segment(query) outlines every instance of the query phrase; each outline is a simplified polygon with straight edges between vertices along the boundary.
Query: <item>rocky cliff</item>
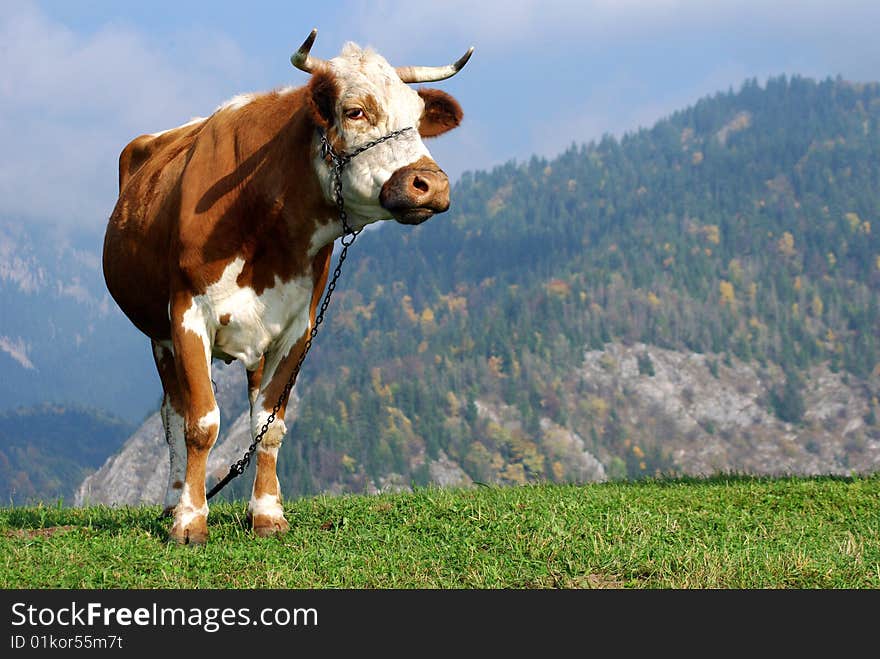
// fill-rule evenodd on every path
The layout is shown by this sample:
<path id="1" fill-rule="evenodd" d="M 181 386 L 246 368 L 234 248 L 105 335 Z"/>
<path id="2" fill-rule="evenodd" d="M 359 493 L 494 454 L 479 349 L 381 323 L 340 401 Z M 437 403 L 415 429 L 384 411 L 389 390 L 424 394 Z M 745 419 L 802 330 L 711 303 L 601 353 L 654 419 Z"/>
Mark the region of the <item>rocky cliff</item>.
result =
<path id="1" fill-rule="evenodd" d="M 880 430 L 872 416 L 878 385 L 820 367 L 814 367 L 798 392 L 803 401 L 803 417 L 796 423 L 784 421 L 773 410 L 773 400 L 784 385 L 784 375 L 774 366 L 763 367 L 716 355 L 677 352 L 640 344 L 609 343 L 603 350 L 585 350 L 583 362 L 570 370 L 563 388 L 566 425 L 543 416 L 535 435 L 529 438 L 551 457 L 561 479 L 576 482 L 594 482 L 629 476 L 740 474 L 769 475 L 799 475 L 871 473 L 880 469 Z M 162 501 L 168 473 L 167 454 L 159 414 L 155 413 L 131 436 L 122 449 L 80 485 L 74 504 L 156 504 Z M 219 480 L 250 443 L 244 373 L 236 364 L 215 367 L 215 382 L 224 430 L 209 460 L 209 475 Z M 431 460 L 421 451 L 411 457 L 411 469 L 426 464 L 430 482 L 441 487 L 472 485 L 473 479 L 461 464 L 444 453 Z M 528 433 L 516 408 L 487 399 L 476 400 L 477 416 L 488 432 Z M 410 488 L 410 482 L 389 470 L 384 476 L 369 481 L 364 490 L 371 493 Z M 341 478 L 320 484 L 325 493 L 345 492 Z M 518 482 L 514 475 L 492 479 L 500 483 Z"/>
<path id="2" fill-rule="evenodd" d="M 880 468 L 880 432 L 872 411 L 877 405 L 878 378 L 865 381 L 821 366 L 812 368 L 796 393 L 803 403 L 803 416 L 796 424 L 782 420 L 774 408 L 774 399 L 785 386 L 785 376 L 778 367 L 748 363 L 711 354 L 680 353 L 638 343 L 628 347 L 610 343 L 604 350 L 586 351 L 584 362 L 572 377 L 586 395 L 586 413 L 574 415 L 582 422 L 594 426 L 609 423 L 609 408 L 616 407 L 619 439 L 628 443 L 629 452 L 637 458 L 651 448 L 666 456 L 666 469 L 683 474 L 700 475 L 730 472 L 764 475 L 798 475 L 870 473 Z"/>
<path id="3" fill-rule="evenodd" d="M 95 472 L 86 478 L 75 492 L 74 505 L 122 505 L 153 504 L 162 503 L 169 475 L 168 452 L 159 410 L 155 410 L 126 441 L 120 451 L 113 455 Z M 242 455 L 251 442 L 248 419 L 246 394 L 247 388 L 244 371 L 238 363 L 229 364 L 215 363 L 213 367 L 213 380 L 216 398 L 221 411 L 221 427 L 223 431 L 210 455 L 208 464 L 209 480 L 222 478 L 228 471 L 230 465 Z"/>
<path id="4" fill-rule="evenodd" d="M 145 420 L 126 441 L 121 450 L 109 458 L 98 470 L 87 477 L 77 489 L 73 503 L 78 506 L 101 504 L 114 506 L 123 505 L 160 504 L 163 500 L 169 472 L 168 455 L 161 418 L 158 410 Z M 244 371 L 236 362 L 230 365 L 215 363 L 213 367 L 213 380 L 216 396 L 221 412 L 221 433 L 208 461 L 208 488 L 228 473 L 230 465 L 241 457 L 252 441 L 246 395 L 247 387 Z M 442 487 L 471 485 L 471 480 L 461 467 L 442 452 L 436 459 L 427 459 L 423 452 L 412 457 L 414 465 L 426 464 L 432 483 Z M 400 475 L 390 471 L 382 477 L 368 482 L 366 488 L 367 493 L 408 489 L 410 484 Z M 286 415 L 289 424 L 295 419 L 298 400 L 295 393 Z M 339 481 L 324 483 L 326 492 L 341 493 L 345 490 Z M 249 484 L 254 476 L 252 467 L 243 477 Z"/>

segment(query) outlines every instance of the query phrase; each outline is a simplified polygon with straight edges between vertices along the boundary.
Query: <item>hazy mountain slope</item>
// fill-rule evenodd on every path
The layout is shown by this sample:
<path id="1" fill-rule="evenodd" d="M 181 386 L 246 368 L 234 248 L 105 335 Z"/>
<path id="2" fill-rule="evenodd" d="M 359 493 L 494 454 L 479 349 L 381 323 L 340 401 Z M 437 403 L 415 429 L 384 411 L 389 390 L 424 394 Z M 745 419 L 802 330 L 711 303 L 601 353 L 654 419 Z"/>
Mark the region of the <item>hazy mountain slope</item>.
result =
<path id="1" fill-rule="evenodd" d="M 0 218 L 0 345 L 0 411 L 49 402 L 65 405 L 82 405 L 104 410 L 130 421 L 138 421 L 155 405 L 161 390 L 150 355 L 148 342 L 121 313 L 106 291 L 101 270 L 102 235 L 98 231 L 82 232 L 45 225 L 25 225 L 10 219 Z"/>
<path id="2" fill-rule="evenodd" d="M 163 502 L 169 471 L 168 453 L 161 419 L 158 411 L 151 415 L 126 439 L 125 444 L 96 470 L 85 478 L 76 490 L 72 499 L 73 505 L 119 505 L 158 504 Z M 242 457 L 251 442 L 249 413 L 246 400 L 246 381 L 243 367 L 236 363 L 228 365 L 215 361 L 213 372 L 215 395 L 221 410 L 221 434 L 210 454 L 207 467 L 209 488 L 228 473 L 230 465 Z M 444 486 L 461 486 L 470 484 L 470 479 L 458 465 L 442 455 L 427 462 L 426 467 L 434 483 Z M 253 467 L 220 495 L 221 499 L 247 495 L 253 479 Z M 409 483 L 398 476 L 390 475 L 366 488 L 371 491 L 387 488 L 407 487 Z M 290 421 L 295 420 L 298 410 L 298 400 L 295 394 L 285 417 Z M 344 489 L 342 481 L 338 480 L 326 488 L 340 492 Z M 601 471 L 601 467 L 591 464 L 587 468 Z"/>
<path id="3" fill-rule="evenodd" d="M 132 431 L 132 425 L 121 420 L 93 410 L 46 405 L 0 413 L 0 498 L 5 504 L 23 504 L 35 501 L 51 502 L 60 499 L 71 502 L 75 489 L 84 477 L 96 469 L 111 455 L 116 452 Z"/>

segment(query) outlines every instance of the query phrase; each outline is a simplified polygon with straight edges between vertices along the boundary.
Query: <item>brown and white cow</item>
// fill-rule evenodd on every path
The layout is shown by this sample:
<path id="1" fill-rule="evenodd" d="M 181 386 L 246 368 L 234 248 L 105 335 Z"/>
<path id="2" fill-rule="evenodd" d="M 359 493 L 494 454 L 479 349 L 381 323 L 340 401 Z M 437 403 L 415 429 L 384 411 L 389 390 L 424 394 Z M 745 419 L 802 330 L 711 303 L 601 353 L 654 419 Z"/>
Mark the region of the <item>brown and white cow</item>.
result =
<path id="1" fill-rule="evenodd" d="M 459 125 L 463 112 L 453 97 L 433 88 L 412 89 L 407 83 L 443 80 L 455 74 L 466 62 L 473 48 L 452 65 L 437 67 L 392 67 L 380 54 L 348 42 L 333 60 L 321 60 L 310 55 L 315 29 L 290 61 L 312 76 L 305 86 L 237 96 L 209 115 L 164 132 L 140 136 L 127 145 L 120 155 L 120 193 L 105 234 L 103 265 L 107 289 L 133 324 L 149 337 L 164 392 L 161 410 L 170 454 L 170 473 L 164 511 L 174 517 L 169 538 L 180 543 L 203 543 L 207 540 L 206 460 L 218 434 L 220 417 L 211 382 L 211 359 L 240 360 L 246 368 L 251 408 L 251 431 L 256 435 L 282 394 L 307 340 L 327 280 L 334 240 L 344 234 L 334 199 L 329 161 L 322 156 L 319 130 L 323 130 L 336 153 L 347 153 L 368 142 L 405 127 L 413 128 L 354 157 L 343 171 L 342 188 L 349 225 L 355 230 L 383 218 L 414 225 L 449 207 L 449 183 L 420 138 L 437 136 Z M 263 536 L 287 531 L 276 470 L 277 453 L 286 431 L 283 406 L 256 450 L 256 471 L 247 513 L 256 534 Z"/>

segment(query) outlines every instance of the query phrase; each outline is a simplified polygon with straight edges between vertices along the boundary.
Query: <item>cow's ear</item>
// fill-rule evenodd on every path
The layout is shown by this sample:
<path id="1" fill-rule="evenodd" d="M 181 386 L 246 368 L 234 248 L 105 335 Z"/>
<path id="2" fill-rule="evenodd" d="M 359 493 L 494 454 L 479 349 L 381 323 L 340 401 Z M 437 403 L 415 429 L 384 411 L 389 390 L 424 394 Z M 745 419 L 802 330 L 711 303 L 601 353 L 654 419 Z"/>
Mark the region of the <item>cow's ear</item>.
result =
<path id="1" fill-rule="evenodd" d="M 424 102 L 425 107 L 419 123 L 419 132 L 422 137 L 434 137 L 442 134 L 458 126 L 462 120 L 463 112 L 458 102 L 450 95 L 440 90 L 431 88 L 421 88 L 417 91 Z"/>
<path id="2" fill-rule="evenodd" d="M 325 129 L 330 127 L 334 121 L 334 111 L 338 95 L 338 88 L 334 76 L 326 72 L 317 72 L 312 75 L 309 85 L 309 103 L 315 122 Z"/>

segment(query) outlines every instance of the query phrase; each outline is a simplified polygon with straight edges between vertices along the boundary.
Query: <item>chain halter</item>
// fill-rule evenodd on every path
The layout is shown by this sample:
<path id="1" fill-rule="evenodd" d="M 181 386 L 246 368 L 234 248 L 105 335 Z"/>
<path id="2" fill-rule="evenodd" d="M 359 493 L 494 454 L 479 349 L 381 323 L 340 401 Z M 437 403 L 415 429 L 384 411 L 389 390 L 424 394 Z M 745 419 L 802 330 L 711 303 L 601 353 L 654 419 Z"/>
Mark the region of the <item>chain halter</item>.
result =
<path id="1" fill-rule="evenodd" d="M 246 470 L 258 445 L 264 437 L 292 390 L 306 356 L 317 334 L 341 273 L 341 267 L 347 257 L 348 249 L 364 228 L 352 229 L 348 222 L 342 190 L 342 177 L 345 166 L 356 156 L 370 148 L 391 139 L 396 138 L 413 127 L 406 127 L 394 131 L 360 146 L 348 153 L 339 153 L 334 150 L 324 131 L 319 127 L 318 131 L 321 142 L 321 156 L 325 161 L 329 158 L 335 203 L 343 230 L 341 241 L 342 246 L 333 275 L 328 284 L 319 310 L 302 351 L 292 373 L 267 419 L 241 459 L 232 464 L 227 475 L 213 487 L 206 497 L 208 501 L 231 481 Z"/>

